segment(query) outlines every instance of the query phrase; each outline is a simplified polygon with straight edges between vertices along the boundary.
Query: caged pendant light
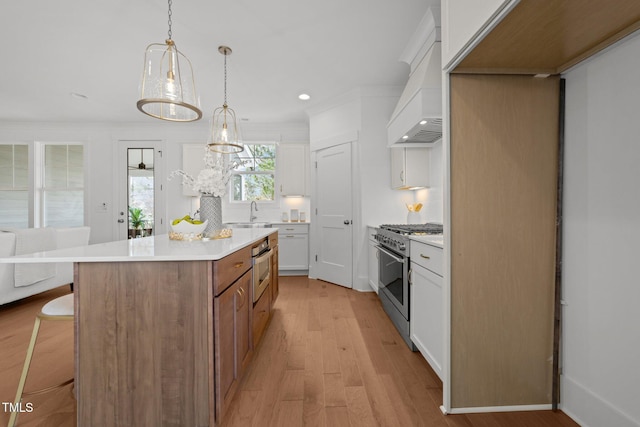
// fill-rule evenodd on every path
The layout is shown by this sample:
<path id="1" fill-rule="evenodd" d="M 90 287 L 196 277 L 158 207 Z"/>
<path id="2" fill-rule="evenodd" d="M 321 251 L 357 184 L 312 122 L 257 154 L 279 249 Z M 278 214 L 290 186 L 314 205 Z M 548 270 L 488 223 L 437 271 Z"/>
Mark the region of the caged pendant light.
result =
<path id="1" fill-rule="evenodd" d="M 199 107 L 199 99 L 196 92 L 191 62 L 180 52 L 172 39 L 172 13 L 171 9 L 172 1 L 168 0 L 168 38 L 164 44 L 154 43 L 147 46 L 144 59 L 144 69 L 140 87 L 140 99 L 137 103 L 137 108 L 142 112 L 150 116 L 164 120 L 179 122 L 188 122 L 197 120 L 202 117 L 202 112 Z"/>
<path id="2" fill-rule="evenodd" d="M 232 53 L 231 47 L 221 46 L 217 49 L 224 57 L 224 101 L 223 106 L 215 109 L 212 118 L 212 128 L 210 138 L 208 145 L 210 151 L 226 154 L 233 154 L 241 152 L 245 149 L 240 141 L 234 110 L 228 107 L 227 102 L 227 56 Z"/>

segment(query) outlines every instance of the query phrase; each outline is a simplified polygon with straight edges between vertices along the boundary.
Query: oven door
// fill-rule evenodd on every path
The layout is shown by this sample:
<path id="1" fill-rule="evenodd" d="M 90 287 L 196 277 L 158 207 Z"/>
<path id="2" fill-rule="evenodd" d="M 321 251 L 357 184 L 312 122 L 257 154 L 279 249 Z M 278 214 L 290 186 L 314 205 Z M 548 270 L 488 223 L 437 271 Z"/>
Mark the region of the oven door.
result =
<path id="1" fill-rule="evenodd" d="M 253 303 L 257 301 L 268 286 L 270 282 L 271 272 L 271 259 L 273 250 L 269 250 L 261 255 L 253 258 Z"/>
<path id="2" fill-rule="evenodd" d="M 385 297 L 392 302 L 392 303 L 405 319 L 409 321 L 409 286 L 408 279 L 409 259 L 405 257 L 380 246 L 378 246 L 379 254 L 379 292 L 383 292 Z"/>

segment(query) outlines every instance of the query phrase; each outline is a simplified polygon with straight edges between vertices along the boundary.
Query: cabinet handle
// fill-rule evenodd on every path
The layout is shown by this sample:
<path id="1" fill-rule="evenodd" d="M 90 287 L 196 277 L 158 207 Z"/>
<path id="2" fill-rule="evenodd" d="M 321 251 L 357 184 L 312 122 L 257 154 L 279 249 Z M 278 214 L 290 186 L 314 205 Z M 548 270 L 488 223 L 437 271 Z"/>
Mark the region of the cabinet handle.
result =
<path id="1" fill-rule="evenodd" d="M 430 259 L 430 257 L 426 255 L 422 254 L 420 254 L 421 257 L 425 259 Z"/>
<path id="2" fill-rule="evenodd" d="M 284 237 L 289 238 L 293 238 L 296 236 L 292 235 L 287 235 Z"/>
<path id="3" fill-rule="evenodd" d="M 400 174 L 400 181 L 404 183 L 404 171 L 401 171 Z"/>
<path id="4" fill-rule="evenodd" d="M 412 277 L 412 269 L 409 269 L 408 274 L 408 281 L 411 286 L 413 284 Z"/>
<path id="5" fill-rule="evenodd" d="M 282 183 L 280 186 L 280 191 L 282 194 L 283 188 Z"/>
<path id="6" fill-rule="evenodd" d="M 243 266 L 244 262 L 242 260 L 241 262 L 237 262 L 234 266 L 234 268 L 239 268 Z"/>
<path id="7" fill-rule="evenodd" d="M 236 292 L 241 300 L 241 304 L 238 305 L 236 311 L 238 311 L 244 306 L 245 300 L 244 295 L 245 297 L 245 292 L 243 288 L 241 286 Z"/>

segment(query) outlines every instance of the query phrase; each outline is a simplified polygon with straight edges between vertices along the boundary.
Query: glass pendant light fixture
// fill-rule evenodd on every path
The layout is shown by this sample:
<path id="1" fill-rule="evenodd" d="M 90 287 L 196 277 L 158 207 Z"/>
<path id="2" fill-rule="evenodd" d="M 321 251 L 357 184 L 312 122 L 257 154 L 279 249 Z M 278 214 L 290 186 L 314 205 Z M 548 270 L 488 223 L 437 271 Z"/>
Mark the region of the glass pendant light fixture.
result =
<path id="1" fill-rule="evenodd" d="M 197 120 L 202 117 L 202 112 L 199 107 L 199 99 L 196 92 L 191 62 L 180 52 L 172 39 L 172 13 L 171 9 L 172 1 L 168 0 L 168 37 L 164 44 L 154 43 L 147 46 L 144 59 L 144 69 L 140 87 L 141 96 L 136 106 L 140 111 L 150 116 L 164 120 L 180 122 L 188 122 Z"/>
<path id="2" fill-rule="evenodd" d="M 240 141 L 237 127 L 236 118 L 234 110 L 228 107 L 227 102 L 227 56 L 232 53 L 231 47 L 221 46 L 217 49 L 224 57 L 224 101 L 223 106 L 215 109 L 212 118 L 212 126 L 210 138 L 208 145 L 210 151 L 226 154 L 233 154 L 241 152 L 245 149 Z"/>

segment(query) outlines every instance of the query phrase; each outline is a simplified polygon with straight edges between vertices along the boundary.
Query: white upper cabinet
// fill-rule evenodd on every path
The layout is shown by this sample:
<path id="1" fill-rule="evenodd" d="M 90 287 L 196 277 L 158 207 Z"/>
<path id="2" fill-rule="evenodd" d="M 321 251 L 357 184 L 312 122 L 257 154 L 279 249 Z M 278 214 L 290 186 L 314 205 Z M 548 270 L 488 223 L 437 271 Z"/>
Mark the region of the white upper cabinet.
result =
<path id="1" fill-rule="evenodd" d="M 516 5 L 520 0 L 442 0 L 441 4 L 442 22 L 442 63 L 445 68 L 460 53 L 489 25 L 493 22 L 496 16 Z"/>
<path id="2" fill-rule="evenodd" d="M 429 148 L 390 148 L 391 168 L 391 187 L 394 189 L 409 189 L 429 187 L 429 154 L 430 156 Z"/>
<path id="3" fill-rule="evenodd" d="M 196 178 L 201 170 L 205 167 L 204 158 L 205 153 L 203 144 L 183 144 L 182 149 L 182 170 L 186 172 L 194 178 Z M 188 185 L 182 185 L 182 194 L 186 196 L 198 196 L 201 194 Z M 181 179 L 180 177 L 175 177 L 176 180 Z"/>
<path id="4" fill-rule="evenodd" d="M 278 189 L 280 196 L 307 196 L 310 194 L 309 187 L 309 162 L 310 157 L 308 144 L 280 144 L 278 147 L 278 158 L 277 167 L 279 180 Z"/>

